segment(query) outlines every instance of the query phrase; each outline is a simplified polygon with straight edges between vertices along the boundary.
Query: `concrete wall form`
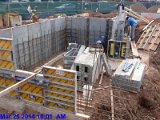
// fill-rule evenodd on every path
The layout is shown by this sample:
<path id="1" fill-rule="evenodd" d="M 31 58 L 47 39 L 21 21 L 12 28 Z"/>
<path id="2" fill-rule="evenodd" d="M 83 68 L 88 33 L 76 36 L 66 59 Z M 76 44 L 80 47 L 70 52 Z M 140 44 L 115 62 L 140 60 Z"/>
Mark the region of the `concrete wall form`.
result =
<path id="1" fill-rule="evenodd" d="M 82 45 L 86 45 L 88 40 L 88 18 L 78 17 L 68 17 L 66 21 L 67 25 L 67 40 L 70 42 L 75 42 Z"/>
<path id="2" fill-rule="evenodd" d="M 34 23 L 26 25 L 19 26 L 1 30 L 0 33 L 0 37 L 12 38 L 13 39 L 14 49 L 14 58 L 16 59 L 17 67 L 17 68 L 22 69 L 26 69 L 31 66 L 37 66 L 37 65 L 42 63 L 52 56 L 65 49 L 66 46 L 65 41 L 65 18 L 57 18 L 55 19 L 47 20 L 42 22 Z"/>
<path id="3" fill-rule="evenodd" d="M 106 36 L 106 23 L 107 23 L 105 18 L 90 18 L 89 21 L 89 43 L 90 45 L 95 44 L 97 40 L 98 40 L 100 36 Z"/>
<path id="4" fill-rule="evenodd" d="M 77 79 L 76 71 L 63 69 L 53 68 L 54 67 L 45 66 L 42 70 L 42 74 L 38 74 L 30 81 L 20 86 L 15 90 L 16 94 L 12 95 L 7 94 L 12 97 L 16 98 L 23 101 L 32 102 L 36 104 L 38 103 L 39 105 L 44 106 L 48 108 L 55 109 L 63 111 L 66 111 L 67 113 L 76 114 L 77 112 L 77 105 L 76 101 L 77 97 L 77 88 L 76 77 Z M 1 73 L 0 79 L 1 77 L 0 81 L 3 81 L 3 79 L 12 81 L 12 82 L 16 83 L 34 74 L 35 73 L 21 70 L 12 71 L 4 70 L 0 70 L 0 75 Z M 53 70 L 55 73 L 54 78 L 66 81 L 65 83 L 60 81 L 55 83 L 55 81 L 53 81 L 46 77 L 47 75 L 51 75 L 49 72 L 48 74 L 48 70 Z M 57 71 L 61 71 L 66 74 L 68 75 L 66 76 L 60 77 L 59 74 L 56 74 Z M 47 101 L 49 101 L 52 103 L 57 104 L 53 106 L 51 104 L 47 104 Z M 43 99 L 42 101 L 38 101 L 39 97 Z M 69 96 L 72 96 L 72 99 L 70 99 L 65 96 L 71 97 Z M 72 109 L 67 109 L 67 107 L 69 107 L 72 106 Z M 73 75 L 73 77 L 68 78 L 69 75 Z M 50 93 L 54 93 L 52 97 L 52 94 L 48 94 L 48 90 Z M 24 95 L 28 95 L 31 97 L 24 97 Z M 72 93 L 67 92 L 68 88 Z M 57 97 L 55 98 L 54 94 L 57 94 Z M 66 98 L 62 98 L 62 96 L 63 94 Z M 70 84 L 71 80 L 74 84 Z M 36 89 L 40 89 L 39 90 L 35 92 Z M 67 101 L 67 100 L 71 102 L 69 104 Z M 5 86 L 6 89 L 9 86 Z M 53 90 L 52 88 L 57 88 Z M 58 95 L 62 95 L 60 96 L 58 98 Z M 33 95 L 34 97 L 34 102 L 33 99 Z M 62 89 L 61 91 L 58 89 Z M 61 86 L 64 85 L 63 87 Z M 25 87 L 28 86 L 30 87 Z M 35 88 L 32 87 L 34 86 Z M 68 87 L 69 85 L 69 89 Z"/>
<path id="5" fill-rule="evenodd" d="M 68 17 L 66 21 L 67 25 L 67 41 L 70 42 L 75 42 L 79 44 L 86 45 L 86 46 L 96 44 L 96 42 L 99 38 L 101 36 L 105 36 L 106 38 L 107 39 L 108 39 L 110 35 L 111 37 L 109 29 L 111 29 L 110 24 L 109 26 L 110 21 L 112 21 L 111 19 L 101 18 L 93 18 L 77 17 Z"/>
<path id="6" fill-rule="evenodd" d="M 38 66 L 38 65 L 43 63 L 51 57 L 55 55 L 66 48 L 67 44 L 67 42 L 75 42 L 82 45 L 87 45 L 85 46 L 96 44 L 96 42 L 99 38 L 101 35 L 105 36 L 107 40 L 108 39 L 109 31 L 109 19 L 101 18 L 95 18 L 75 17 L 69 17 L 65 18 L 56 18 L 26 25 L 18 26 L 1 30 L 0 31 L 0 37 L 12 38 L 13 39 L 14 47 L 14 57 L 17 64 L 17 68 L 22 69 L 26 69 L 31 66 Z"/>

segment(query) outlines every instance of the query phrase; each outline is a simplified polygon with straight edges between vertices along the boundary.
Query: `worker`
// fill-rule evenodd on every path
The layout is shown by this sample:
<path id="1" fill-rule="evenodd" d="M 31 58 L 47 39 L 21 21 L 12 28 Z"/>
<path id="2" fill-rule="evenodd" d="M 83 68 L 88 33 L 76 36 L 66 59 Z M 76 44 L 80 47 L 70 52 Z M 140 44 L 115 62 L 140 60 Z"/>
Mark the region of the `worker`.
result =
<path id="1" fill-rule="evenodd" d="M 31 13 L 33 22 L 38 22 L 38 18 L 39 19 L 37 15 L 37 6 L 35 6 Z"/>
<path id="2" fill-rule="evenodd" d="M 105 37 L 104 36 L 100 36 L 99 41 L 98 39 L 97 44 L 101 44 L 103 47 L 105 53 L 107 53 L 107 42 L 105 41 Z"/>
<path id="3" fill-rule="evenodd" d="M 117 6 L 117 10 L 119 10 L 119 7 L 122 6 L 122 10 L 124 10 L 124 6 L 125 8 L 124 3 L 122 0 L 121 0 L 119 4 Z"/>
<path id="4" fill-rule="evenodd" d="M 128 27 L 132 26 L 131 27 L 131 41 L 134 41 L 135 35 L 135 30 L 138 23 L 139 22 L 132 17 L 128 17 L 126 18 Z"/>

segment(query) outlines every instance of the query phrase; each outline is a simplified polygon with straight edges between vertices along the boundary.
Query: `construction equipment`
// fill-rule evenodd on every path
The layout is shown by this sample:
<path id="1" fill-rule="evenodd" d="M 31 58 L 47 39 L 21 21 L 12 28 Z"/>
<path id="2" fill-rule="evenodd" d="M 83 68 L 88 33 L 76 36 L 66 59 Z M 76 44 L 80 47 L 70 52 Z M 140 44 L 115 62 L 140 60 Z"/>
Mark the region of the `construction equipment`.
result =
<path id="1" fill-rule="evenodd" d="M 135 18 L 143 21 L 147 23 L 151 22 L 150 21 L 146 19 L 142 16 L 136 13 L 130 9 L 126 7 L 125 8 L 122 0 L 121 1 L 121 2 L 118 6 L 118 14 L 117 16 L 113 18 L 113 23 L 111 39 L 109 40 L 108 41 L 108 56 L 111 57 L 126 58 L 128 55 L 128 50 L 130 47 L 130 36 L 126 33 L 129 33 L 129 31 L 127 31 L 126 19 L 127 15 L 131 16 Z M 138 57 L 139 57 L 136 45 L 134 41 L 132 43 L 131 41 L 132 53 L 133 51 L 133 56 Z"/>
<path id="2" fill-rule="evenodd" d="M 108 40 L 108 50 L 107 55 L 108 57 L 119 58 L 126 58 L 128 54 L 128 50 L 130 46 L 129 36 L 128 38 L 125 28 L 126 30 L 126 17 L 127 15 L 123 12 L 124 8 L 122 1 L 121 0 L 121 4 L 118 5 L 118 15 L 111 20 L 113 20 L 112 33 L 111 38 L 112 39 Z"/>

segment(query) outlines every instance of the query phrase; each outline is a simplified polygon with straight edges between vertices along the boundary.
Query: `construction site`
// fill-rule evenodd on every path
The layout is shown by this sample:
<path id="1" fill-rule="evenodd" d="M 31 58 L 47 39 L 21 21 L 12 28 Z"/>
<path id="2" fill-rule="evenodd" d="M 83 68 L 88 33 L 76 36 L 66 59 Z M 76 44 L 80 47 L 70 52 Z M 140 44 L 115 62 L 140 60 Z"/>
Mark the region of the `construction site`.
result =
<path id="1" fill-rule="evenodd" d="M 62 12 L 54 14 L 41 18 L 40 14 L 33 8 L 35 6 L 26 5 L 26 9 L 30 15 L 29 19 L 25 19 L 21 13 L 7 12 L 0 16 L 0 119 L 17 120 L 57 120 L 61 119 L 70 120 L 160 120 L 160 44 L 160 5 L 152 5 L 148 8 L 143 5 L 136 2 L 130 5 L 125 5 L 123 1 L 115 3 L 116 7 L 112 11 L 105 13 L 100 12 L 98 8 L 93 11 L 83 8 L 81 12 L 71 15 L 66 14 Z M 128 26 L 129 18 L 137 22 L 135 29 Z"/>

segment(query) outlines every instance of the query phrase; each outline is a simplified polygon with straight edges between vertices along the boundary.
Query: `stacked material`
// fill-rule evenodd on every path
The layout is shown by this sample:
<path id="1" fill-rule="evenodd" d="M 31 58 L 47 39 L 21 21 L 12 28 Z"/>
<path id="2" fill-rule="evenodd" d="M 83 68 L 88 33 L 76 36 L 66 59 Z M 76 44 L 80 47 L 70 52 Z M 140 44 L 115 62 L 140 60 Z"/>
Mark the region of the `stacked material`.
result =
<path id="1" fill-rule="evenodd" d="M 101 67 L 102 67 L 102 61 L 100 55 L 100 53 L 99 52 L 93 53 L 89 51 L 90 47 L 86 48 L 84 52 L 78 56 L 74 62 L 73 67 L 72 69 L 77 71 L 77 86 L 78 90 L 82 91 L 84 85 L 93 85 L 93 83 L 95 83 L 99 76 Z"/>
<path id="2" fill-rule="evenodd" d="M 156 51 L 157 47 L 158 48 L 160 41 L 160 24 L 158 23 L 160 20 L 158 19 L 156 19 L 152 24 L 146 27 L 146 28 L 139 39 L 137 43 L 138 47 L 138 49 L 142 49 L 148 51 Z"/>
<path id="3" fill-rule="evenodd" d="M 124 88 L 124 89 L 132 91 L 132 90 L 135 91 L 140 91 L 141 83 L 142 85 L 142 80 L 144 75 L 145 69 L 145 64 L 141 63 L 139 59 L 125 59 L 127 60 L 123 60 L 121 64 L 119 66 L 115 72 L 113 76 L 112 83 L 113 86 Z"/>
<path id="4" fill-rule="evenodd" d="M 3 18 L 4 19 L 4 23 L 5 27 L 13 27 L 22 25 L 22 16 L 15 13 L 6 13 Z"/>
<path id="5" fill-rule="evenodd" d="M 83 44 L 81 47 L 73 48 L 71 48 L 68 52 L 64 54 L 64 68 L 67 69 L 71 69 L 71 67 L 73 63 L 77 56 L 81 54 L 85 49 L 85 47 Z"/>

